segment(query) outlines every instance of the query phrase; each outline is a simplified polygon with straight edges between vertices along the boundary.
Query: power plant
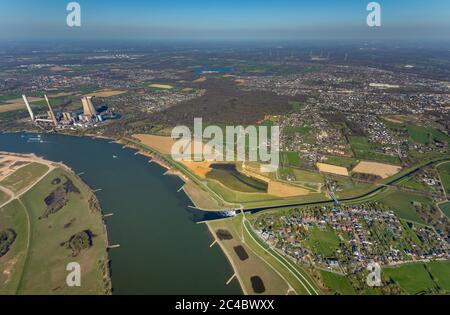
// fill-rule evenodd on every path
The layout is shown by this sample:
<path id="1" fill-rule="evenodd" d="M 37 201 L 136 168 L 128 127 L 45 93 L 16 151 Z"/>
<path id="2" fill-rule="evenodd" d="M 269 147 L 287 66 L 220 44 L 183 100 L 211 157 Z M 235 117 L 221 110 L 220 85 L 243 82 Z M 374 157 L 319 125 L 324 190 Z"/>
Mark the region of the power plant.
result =
<path id="1" fill-rule="evenodd" d="M 102 106 L 97 110 L 92 101 L 93 97 L 87 96 L 81 98 L 82 107 L 82 111 L 71 111 L 55 112 L 52 107 L 48 96 L 44 93 L 44 98 L 48 108 L 46 115 L 35 115 L 26 95 L 22 95 L 23 100 L 30 116 L 31 121 L 40 128 L 52 127 L 58 129 L 71 129 L 95 127 L 99 123 L 103 122 L 106 120 L 116 119 L 120 116 L 109 110 L 106 106 Z"/>
<path id="2" fill-rule="evenodd" d="M 83 97 L 82 100 L 83 109 L 84 115 L 89 116 L 95 116 L 98 114 L 95 108 L 92 103 L 92 97 L 88 96 L 89 97 Z"/>

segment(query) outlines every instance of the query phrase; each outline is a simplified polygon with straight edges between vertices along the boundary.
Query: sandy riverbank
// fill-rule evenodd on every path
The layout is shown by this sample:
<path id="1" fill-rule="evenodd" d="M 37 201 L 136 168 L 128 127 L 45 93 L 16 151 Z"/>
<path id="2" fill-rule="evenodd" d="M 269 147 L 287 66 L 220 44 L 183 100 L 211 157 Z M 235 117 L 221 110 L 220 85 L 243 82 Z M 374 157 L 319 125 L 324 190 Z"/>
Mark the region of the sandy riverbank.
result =
<path id="1" fill-rule="evenodd" d="M 239 274 L 238 269 L 233 260 L 231 257 L 231 255 L 222 243 L 218 238 L 214 232 L 214 231 L 211 225 L 207 221 L 203 223 L 208 227 L 209 232 L 212 236 L 217 244 L 219 245 L 222 251 L 225 255 L 233 270 L 235 276 L 238 281 L 240 286 L 242 290 L 245 295 L 249 295 L 244 285 L 244 283 L 242 279 Z"/>

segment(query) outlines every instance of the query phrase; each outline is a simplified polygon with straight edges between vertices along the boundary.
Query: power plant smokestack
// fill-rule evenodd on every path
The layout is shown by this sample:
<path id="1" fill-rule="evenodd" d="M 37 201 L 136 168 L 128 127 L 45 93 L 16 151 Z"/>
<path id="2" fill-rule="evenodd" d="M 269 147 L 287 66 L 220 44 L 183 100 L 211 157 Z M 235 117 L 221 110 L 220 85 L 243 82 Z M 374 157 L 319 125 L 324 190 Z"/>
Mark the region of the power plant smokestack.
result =
<path id="1" fill-rule="evenodd" d="M 47 103 L 49 110 L 50 117 L 52 120 L 55 126 L 59 125 L 58 124 L 56 118 L 52 109 L 48 98 L 46 94 L 44 94 L 44 97 Z"/>
<path id="2" fill-rule="evenodd" d="M 35 117 L 31 107 L 26 96 L 26 95 L 23 94 L 22 97 L 29 113 L 30 117 L 33 122 L 35 121 Z"/>

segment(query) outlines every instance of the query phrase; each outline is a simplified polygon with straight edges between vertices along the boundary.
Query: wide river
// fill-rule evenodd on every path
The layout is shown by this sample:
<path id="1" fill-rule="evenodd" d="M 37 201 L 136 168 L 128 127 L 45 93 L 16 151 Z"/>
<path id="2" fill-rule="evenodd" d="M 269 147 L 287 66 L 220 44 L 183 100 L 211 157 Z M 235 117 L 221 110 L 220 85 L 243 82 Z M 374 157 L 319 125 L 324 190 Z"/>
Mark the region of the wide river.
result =
<path id="1" fill-rule="evenodd" d="M 41 135 L 42 142 L 36 141 L 34 134 L 0 134 L 0 150 L 19 153 L 33 153 L 52 161 L 62 162 L 81 175 L 82 179 L 94 189 L 102 189 L 96 193 L 105 213 L 115 213 L 107 218 L 108 236 L 111 244 L 121 244 L 118 248 L 109 251 L 112 262 L 112 279 L 114 294 L 242 294 L 238 282 L 234 280 L 228 285 L 225 284 L 234 271 L 217 245 L 210 248 L 213 239 L 205 225 L 193 222 L 196 215 L 187 207 L 192 204 L 183 192 L 177 192 L 183 183 L 177 176 L 164 176 L 165 169 L 154 163 L 149 163 L 149 158 L 135 154 L 135 150 L 125 149 L 120 145 L 105 140 L 57 135 Z"/>

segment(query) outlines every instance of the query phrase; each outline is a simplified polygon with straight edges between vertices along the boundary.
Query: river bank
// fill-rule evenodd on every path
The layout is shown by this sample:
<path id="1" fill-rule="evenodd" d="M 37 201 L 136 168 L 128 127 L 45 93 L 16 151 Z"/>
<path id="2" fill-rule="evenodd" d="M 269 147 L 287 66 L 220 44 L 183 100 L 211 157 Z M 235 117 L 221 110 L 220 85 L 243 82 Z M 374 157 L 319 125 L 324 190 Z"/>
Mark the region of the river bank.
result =
<path id="1" fill-rule="evenodd" d="M 207 227 L 196 222 L 211 213 L 194 210 L 188 207 L 190 200 L 186 194 L 178 192 L 185 183 L 177 176 L 163 176 L 168 170 L 155 163 L 149 163 L 149 157 L 107 139 L 94 139 L 90 137 L 76 137 L 57 134 L 42 134 L 42 142 L 27 141 L 32 135 L 20 134 L 0 134 L 0 150 L 21 153 L 33 153 L 53 161 L 61 161 L 68 166 L 94 190 L 104 212 L 115 214 L 105 218 L 109 242 L 121 246 L 108 252 L 111 263 L 113 294 L 241 294 L 238 281 L 234 281 L 228 285 L 224 285 L 232 272 L 226 257 L 219 247 L 208 247 L 213 240 Z"/>
<path id="2" fill-rule="evenodd" d="M 68 166 L 61 162 L 55 162 L 33 153 L 20 153 L 1 150 L 0 155 L 0 181 L 0 185 L 4 186 L 10 196 L 2 205 L 0 229 L 10 228 L 15 231 L 17 239 L 13 244 L 9 253 L 0 260 L 0 264 L 5 271 L 0 276 L 4 278 L 2 290 L 7 294 L 112 294 L 110 261 L 107 249 L 107 233 L 101 207 L 93 190 Z M 64 270 L 68 260 L 81 264 L 84 286 L 77 288 L 67 287 Z M 79 249 L 69 257 L 66 252 L 69 248 L 60 244 L 70 242 L 74 236 L 85 232 L 92 236 L 90 245 Z M 61 208 L 57 207 L 49 213 L 49 195 L 54 196 L 51 202 L 58 203 L 57 197 L 66 200 Z M 54 193 L 65 185 L 71 186 L 70 191 Z M 36 270 L 37 260 L 42 271 Z"/>

